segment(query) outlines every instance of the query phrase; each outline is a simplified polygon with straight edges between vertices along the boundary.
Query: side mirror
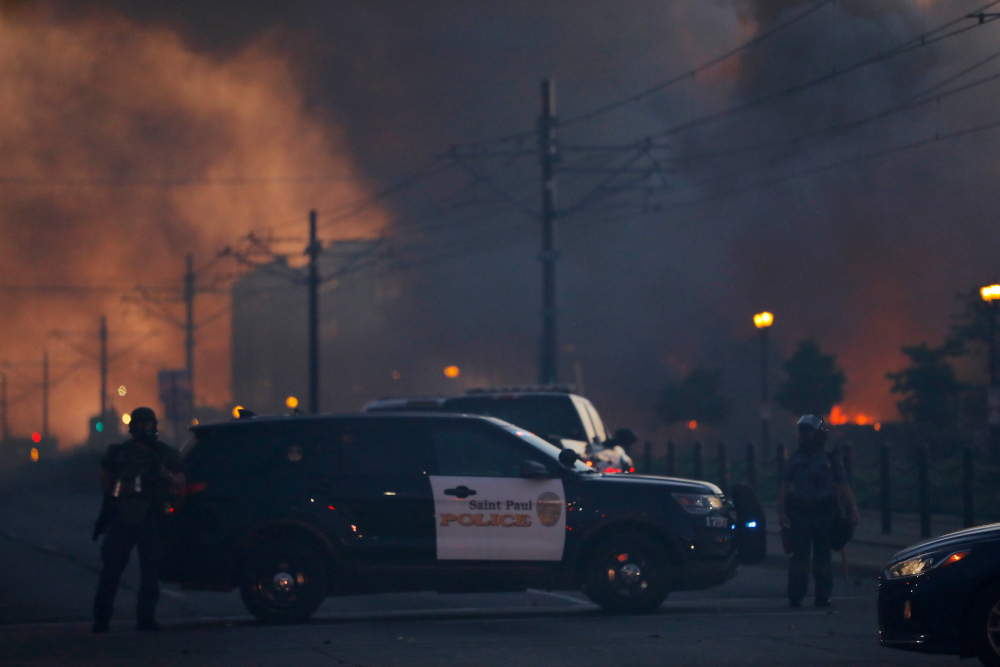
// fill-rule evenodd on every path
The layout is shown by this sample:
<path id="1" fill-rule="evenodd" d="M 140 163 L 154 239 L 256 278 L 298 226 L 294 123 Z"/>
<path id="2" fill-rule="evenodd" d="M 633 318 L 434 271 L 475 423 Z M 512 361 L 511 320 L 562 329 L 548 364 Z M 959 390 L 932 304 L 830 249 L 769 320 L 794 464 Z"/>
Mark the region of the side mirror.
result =
<path id="1" fill-rule="evenodd" d="M 563 449 L 559 454 L 558 459 L 561 464 L 566 467 L 571 467 L 579 458 L 578 454 L 573 449 Z"/>
<path id="2" fill-rule="evenodd" d="M 550 478 L 553 476 L 545 466 L 545 465 L 537 461 L 528 460 L 522 463 L 520 471 L 521 477 L 529 479 L 545 479 Z"/>
<path id="3" fill-rule="evenodd" d="M 616 431 L 612 439 L 612 443 L 626 449 L 638 441 L 638 437 L 634 430 L 625 428 Z"/>
<path id="4" fill-rule="evenodd" d="M 544 440 L 557 447 L 563 449 L 562 437 L 561 439 L 558 435 L 550 434 L 543 437 Z"/>

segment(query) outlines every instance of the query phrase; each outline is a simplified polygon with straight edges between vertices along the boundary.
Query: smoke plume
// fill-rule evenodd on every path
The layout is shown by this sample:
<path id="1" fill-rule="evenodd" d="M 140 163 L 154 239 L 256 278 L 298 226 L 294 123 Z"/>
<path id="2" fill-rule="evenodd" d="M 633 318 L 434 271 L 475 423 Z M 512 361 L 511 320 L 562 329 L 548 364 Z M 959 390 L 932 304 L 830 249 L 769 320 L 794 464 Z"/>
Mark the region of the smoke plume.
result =
<path id="1" fill-rule="evenodd" d="M 8 361 L 13 432 L 41 431 L 41 356 L 46 347 L 52 359 L 51 430 L 66 443 L 83 438 L 88 416 L 98 412 L 99 391 L 96 358 L 99 315 L 107 314 L 110 334 L 110 393 L 121 412 L 145 404 L 157 407 L 156 370 L 184 367 L 183 334 L 177 327 L 152 313 L 183 319 L 183 306 L 178 303 L 186 253 L 194 254 L 196 268 L 211 264 L 216 252 L 252 229 L 276 228 L 287 236 L 305 236 L 309 208 L 332 208 L 365 195 L 339 126 L 307 103 L 303 76 L 274 33 L 263 32 L 227 54 L 200 53 L 184 43 L 173 28 L 142 25 L 112 11 L 62 12 L 53 7 L 39 6 L 9 12 L 0 23 L 0 95 L 4 111 L 0 116 L 0 258 L 3 284 L 21 286 L 83 285 L 122 288 L 104 291 L 3 290 L 0 294 L 3 309 L 1 358 Z M 207 292 L 196 299 L 196 321 L 224 313 L 197 331 L 196 386 L 199 402 L 224 406 L 229 400 L 227 295 Z M 376 208 L 336 230 L 346 236 L 372 236 L 385 222 Z M 237 270 L 236 264 L 218 260 L 200 279 L 200 287 L 213 287 L 208 277 Z M 154 288 L 138 301 L 128 287 L 135 284 Z"/>

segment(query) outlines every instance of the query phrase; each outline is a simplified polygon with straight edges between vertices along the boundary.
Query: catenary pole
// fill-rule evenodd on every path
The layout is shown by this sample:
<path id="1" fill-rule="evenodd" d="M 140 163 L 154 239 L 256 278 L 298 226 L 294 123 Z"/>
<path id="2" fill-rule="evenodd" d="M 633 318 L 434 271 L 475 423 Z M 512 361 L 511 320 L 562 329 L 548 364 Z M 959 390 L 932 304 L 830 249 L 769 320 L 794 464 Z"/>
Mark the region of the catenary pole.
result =
<path id="1" fill-rule="evenodd" d="M 42 377 L 42 438 L 47 439 L 49 435 L 49 361 L 47 348 L 43 350 Z"/>
<path id="2" fill-rule="evenodd" d="M 8 404 L 8 395 L 7 376 L 5 372 L 0 375 L 0 437 L 4 443 L 9 439 Z"/>
<path id="3" fill-rule="evenodd" d="M 100 415 L 103 420 L 107 407 L 107 387 L 108 365 L 108 334 L 106 316 L 102 315 L 100 319 L 99 340 L 100 338 Z"/>
<path id="4" fill-rule="evenodd" d="M 195 278 L 193 263 L 193 255 L 189 254 L 186 257 L 186 270 L 184 280 L 184 297 L 186 309 L 185 326 L 185 365 L 190 389 L 187 410 L 189 419 L 194 416 L 194 388 L 193 373 L 195 340 L 194 335 L 194 318 Z"/>
<path id="5" fill-rule="evenodd" d="M 318 314 L 318 289 L 320 282 L 318 260 L 321 250 L 321 245 L 317 238 L 317 216 L 316 211 L 312 210 L 309 215 L 310 229 L 310 241 L 305 253 L 309 256 L 308 275 L 309 305 L 309 334 L 309 412 L 315 414 L 319 412 L 319 359 Z"/>
<path id="6" fill-rule="evenodd" d="M 542 330 L 539 372 L 539 383 L 552 384 L 558 382 L 557 353 L 557 321 L 555 271 L 557 255 L 555 248 L 556 193 L 555 170 L 558 152 L 555 134 L 556 121 L 555 91 L 554 84 L 549 78 L 541 82 L 542 111 L 539 121 L 539 148 L 541 161 L 542 231 L 542 249 L 540 255 L 542 266 Z"/>

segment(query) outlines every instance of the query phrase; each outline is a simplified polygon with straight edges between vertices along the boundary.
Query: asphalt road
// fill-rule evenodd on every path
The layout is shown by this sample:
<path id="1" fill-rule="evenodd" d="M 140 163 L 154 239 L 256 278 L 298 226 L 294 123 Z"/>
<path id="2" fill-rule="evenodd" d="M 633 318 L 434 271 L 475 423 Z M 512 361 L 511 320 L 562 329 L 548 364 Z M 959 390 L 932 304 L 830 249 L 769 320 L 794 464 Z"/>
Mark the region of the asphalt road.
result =
<path id="1" fill-rule="evenodd" d="M 88 538 L 99 498 L 86 478 L 38 476 L 35 470 L 29 476 L 6 482 L 0 493 L 0 665 L 225 665 L 463 665 L 574 665 L 942 665 L 959 663 L 955 658 L 910 654 L 878 647 L 875 611 L 876 580 L 836 581 L 833 611 L 787 608 L 783 557 L 773 557 L 760 566 L 744 568 L 734 580 L 709 591 L 673 594 L 655 615 L 606 617 L 580 593 L 533 591 L 522 593 L 451 595 L 422 593 L 328 599 L 310 624 L 270 628 L 258 625 L 244 610 L 237 594 L 191 592 L 165 586 L 158 613 L 165 631 L 142 635 L 133 630 L 137 568 L 131 564 L 117 603 L 117 614 L 109 635 L 90 635 L 90 607 L 99 565 L 98 546 Z"/>

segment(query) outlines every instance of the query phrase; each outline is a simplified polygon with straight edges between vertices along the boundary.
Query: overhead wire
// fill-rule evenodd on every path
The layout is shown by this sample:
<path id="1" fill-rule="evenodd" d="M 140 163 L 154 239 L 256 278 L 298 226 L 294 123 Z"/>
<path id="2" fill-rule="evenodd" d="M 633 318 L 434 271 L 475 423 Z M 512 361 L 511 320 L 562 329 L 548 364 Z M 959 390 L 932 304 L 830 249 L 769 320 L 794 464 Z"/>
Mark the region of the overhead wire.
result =
<path id="1" fill-rule="evenodd" d="M 906 40 L 875 55 L 856 62 L 842 69 L 837 69 L 804 82 L 790 86 L 775 92 L 760 96 L 717 112 L 706 114 L 663 130 L 643 136 L 637 142 L 668 136 L 691 130 L 728 117 L 740 114 L 757 107 L 786 98 L 861 69 L 931 45 L 989 24 L 990 22 L 972 24 L 935 37 L 930 37 L 968 19 L 969 13 L 963 13 L 961 17 L 951 20 L 919 36 Z M 1000 0 L 993 0 L 974 11 L 979 13 L 999 4 Z"/>
<path id="2" fill-rule="evenodd" d="M 588 120 L 640 101 L 675 85 L 694 78 L 699 74 L 761 43 L 810 16 L 827 5 L 833 4 L 833 0 L 822 0 L 806 9 L 760 33 L 754 37 L 731 49 L 722 53 L 691 69 L 629 96 L 594 109 L 560 121 L 560 126 L 564 127 Z"/>

